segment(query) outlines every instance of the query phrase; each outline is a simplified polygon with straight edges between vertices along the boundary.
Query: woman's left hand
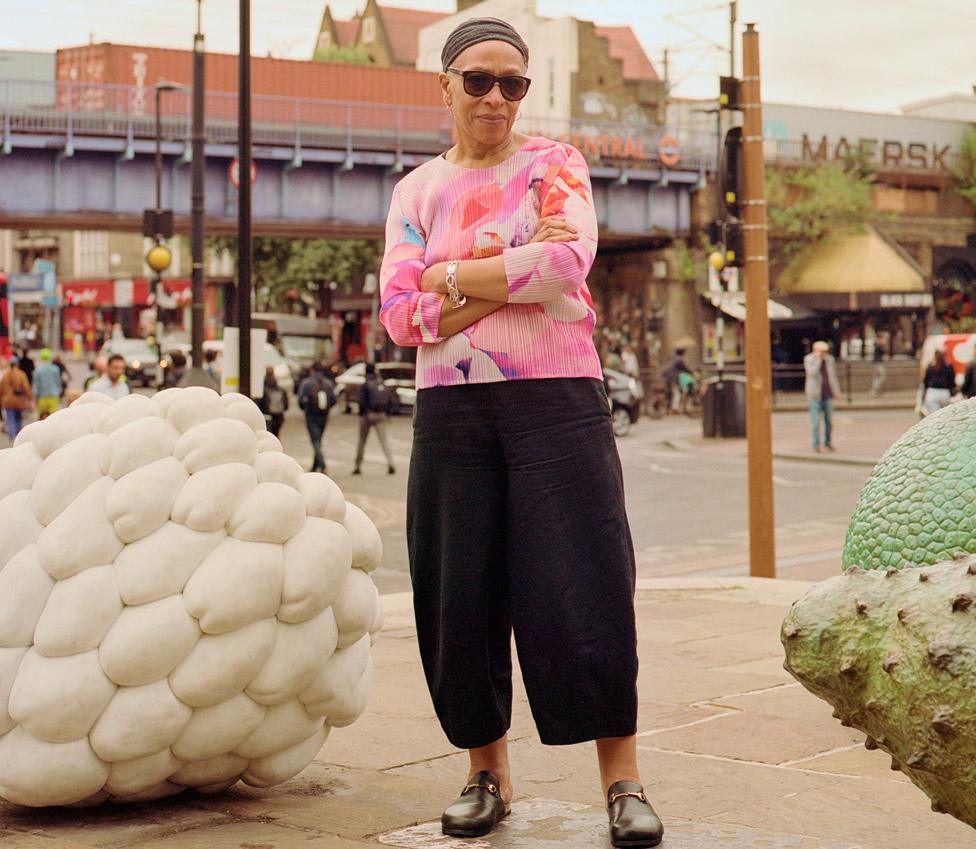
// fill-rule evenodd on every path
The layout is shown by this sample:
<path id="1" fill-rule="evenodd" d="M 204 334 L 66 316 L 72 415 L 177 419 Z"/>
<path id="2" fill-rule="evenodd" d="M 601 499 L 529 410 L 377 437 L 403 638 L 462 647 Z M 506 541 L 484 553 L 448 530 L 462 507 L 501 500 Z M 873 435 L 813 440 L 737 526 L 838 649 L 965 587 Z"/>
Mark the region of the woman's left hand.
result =
<path id="1" fill-rule="evenodd" d="M 448 294 L 448 289 L 446 283 L 446 262 L 440 262 L 426 268 L 421 277 L 420 286 L 422 292 L 442 294 Z"/>

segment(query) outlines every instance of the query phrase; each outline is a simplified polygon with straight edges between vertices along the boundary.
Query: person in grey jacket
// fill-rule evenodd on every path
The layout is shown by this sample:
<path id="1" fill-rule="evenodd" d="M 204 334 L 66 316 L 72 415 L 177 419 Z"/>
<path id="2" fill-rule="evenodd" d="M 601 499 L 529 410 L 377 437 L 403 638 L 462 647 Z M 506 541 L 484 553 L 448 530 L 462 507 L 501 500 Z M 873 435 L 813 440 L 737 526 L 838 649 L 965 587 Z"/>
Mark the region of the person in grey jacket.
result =
<path id="1" fill-rule="evenodd" d="M 832 421 L 833 399 L 840 395 L 840 387 L 834 358 L 829 352 L 829 344 L 824 341 L 818 341 L 813 344 L 811 352 L 804 357 L 805 379 L 805 391 L 810 412 L 814 452 L 821 452 L 821 418 L 824 424 L 823 450 L 835 451 L 832 442 Z"/>

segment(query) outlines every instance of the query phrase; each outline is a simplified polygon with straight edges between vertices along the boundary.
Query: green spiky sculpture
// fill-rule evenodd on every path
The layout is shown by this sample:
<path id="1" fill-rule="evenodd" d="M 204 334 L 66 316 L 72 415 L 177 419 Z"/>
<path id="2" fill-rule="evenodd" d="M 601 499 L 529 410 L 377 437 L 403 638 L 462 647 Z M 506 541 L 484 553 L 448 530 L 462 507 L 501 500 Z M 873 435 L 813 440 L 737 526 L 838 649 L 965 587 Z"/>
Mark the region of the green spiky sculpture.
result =
<path id="1" fill-rule="evenodd" d="M 891 446 L 876 467 L 862 492 L 848 529 L 843 555 L 843 565 L 871 569 L 902 568 L 909 565 L 932 564 L 948 560 L 961 553 L 976 553 L 976 403 L 976 399 L 954 404 L 922 420 Z"/>
<path id="2" fill-rule="evenodd" d="M 793 606 L 783 625 L 782 638 L 787 654 L 786 668 L 809 690 L 832 705 L 839 720 L 868 734 L 867 749 L 881 748 L 892 756 L 892 769 L 900 769 L 932 799 L 932 810 L 949 813 L 976 829 L 976 760 L 971 753 L 976 734 L 976 597 L 976 556 L 952 562 L 885 572 L 851 569 L 818 585 Z"/>
<path id="3" fill-rule="evenodd" d="M 866 748 L 881 749 L 891 755 L 893 769 L 900 769 L 932 799 L 932 809 L 950 814 L 976 829 L 976 696 L 976 555 L 976 504 L 976 402 L 957 403 L 919 422 L 888 450 L 864 488 L 849 527 L 843 557 L 846 572 L 819 584 L 796 603 L 784 621 L 781 636 L 786 652 L 786 669 L 813 693 L 833 705 L 836 719 L 867 734 Z"/>

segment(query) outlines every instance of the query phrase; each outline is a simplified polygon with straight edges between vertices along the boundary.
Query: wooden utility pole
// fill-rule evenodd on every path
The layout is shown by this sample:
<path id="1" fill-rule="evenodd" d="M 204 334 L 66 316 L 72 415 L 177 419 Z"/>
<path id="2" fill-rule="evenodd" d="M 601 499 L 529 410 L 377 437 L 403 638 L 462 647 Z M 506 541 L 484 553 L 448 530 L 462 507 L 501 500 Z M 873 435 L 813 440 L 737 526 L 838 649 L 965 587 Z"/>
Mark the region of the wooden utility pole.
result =
<path id="1" fill-rule="evenodd" d="M 772 454 L 770 329 L 768 315 L 769 280 L 760 80 L 759 36 L 754 24 L 747 24 L 743 39 L 743 74 L 741 82 L 741 107 L 743 111 L 743 189 L 741 202 L 744 212 L 744 233 L 746 312 L 746 380 L 749 492 L 750 574 L 755 577 L 776 578 L 775 555 L 775 527 Z"/>

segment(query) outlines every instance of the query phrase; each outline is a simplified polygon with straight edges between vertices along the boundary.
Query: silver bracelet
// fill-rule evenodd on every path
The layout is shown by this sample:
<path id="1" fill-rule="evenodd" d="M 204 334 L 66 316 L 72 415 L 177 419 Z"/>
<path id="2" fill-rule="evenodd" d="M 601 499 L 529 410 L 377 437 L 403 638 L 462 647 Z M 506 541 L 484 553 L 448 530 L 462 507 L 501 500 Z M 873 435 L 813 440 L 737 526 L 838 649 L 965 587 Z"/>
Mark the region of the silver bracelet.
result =
<path id="1" fill-rule="evenodd" d="M 462 306 L 466 303 L 466 297 L 459 292 L 457 281 L 457 273 L 458 261 L 451 260 L 447 263 L 446 274 L 446 285 L 448 290 L 448 294 L 453 304 L 454 308 L 458 308 Z"/>

